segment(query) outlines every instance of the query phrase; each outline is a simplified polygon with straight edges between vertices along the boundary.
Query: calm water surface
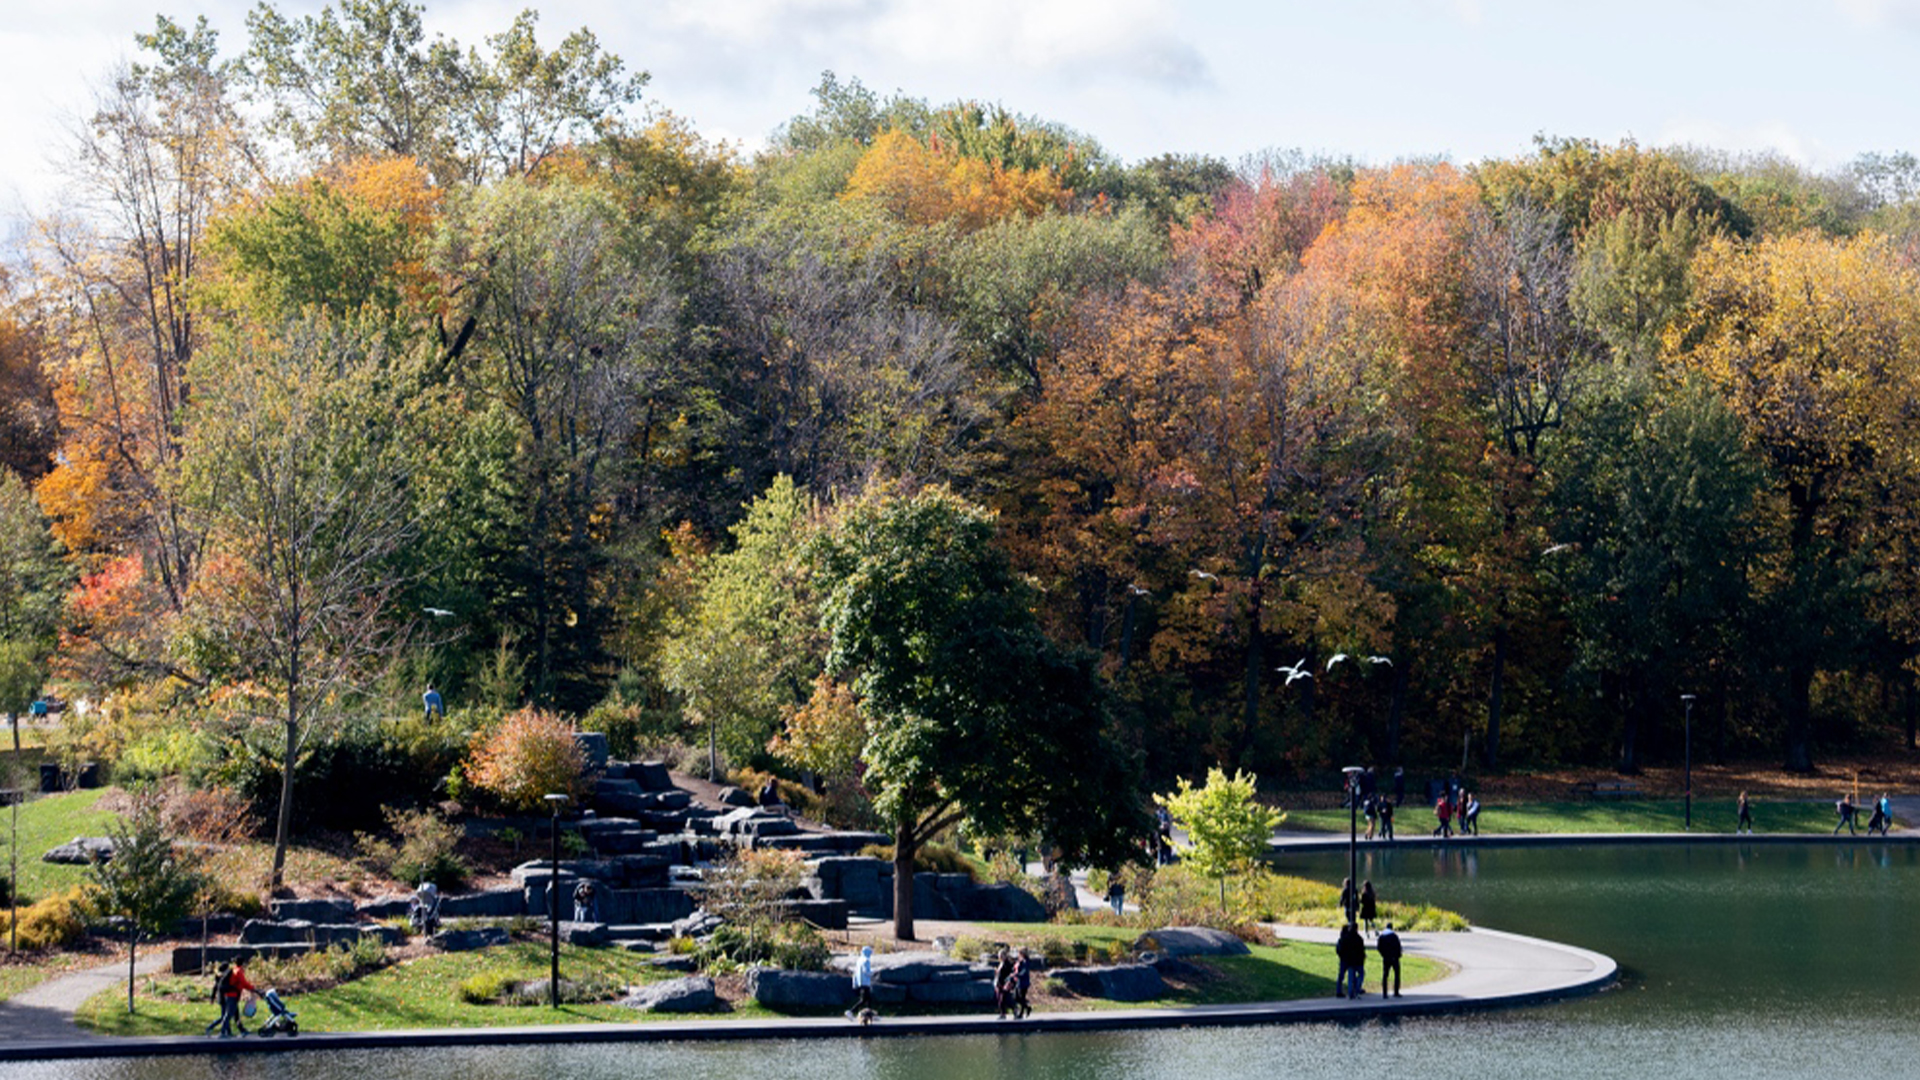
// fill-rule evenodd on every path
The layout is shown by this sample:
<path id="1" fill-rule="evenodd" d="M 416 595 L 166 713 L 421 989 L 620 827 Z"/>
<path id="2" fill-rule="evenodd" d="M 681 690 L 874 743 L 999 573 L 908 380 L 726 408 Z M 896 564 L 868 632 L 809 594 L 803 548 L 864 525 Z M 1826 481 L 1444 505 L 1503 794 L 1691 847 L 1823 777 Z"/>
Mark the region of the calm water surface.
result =
<path id="1" fill-rule="evenodd" d="M 1364 859 L 1362 871 L 1388 899 L 1417 898 L 1464 912 L 1477 923 L 1574 943 L 1609 954 L 1623 965 L 1622 987 L 1582 1001 L 1476 1016 L 1381 1022 L 1109 1034 L 786 1043 L 543 1047 L 1 1065 L 0 1078 L 319 1080 L 524 1080 L 549 1077 L 619 1080 L 641 1077 L 935 1080 L 988 1077 L 1080 1078 L 1129 1077 L 1204 1080 L 1223 1077 L 1560 1078 L 1564 1077 L 1759 1078 L 1920 1076 L 1920 951 L 1915 941 L 1920 892 L 1920 849 L 1861 843 L 1847 846 L 1775 845 L 1663 847 L 1585 846 L 1560 849 L 1377 853 Z M 1288 860 L 1279 869 L 1335 881 L 1346 872 L 1343 857 Z"/>

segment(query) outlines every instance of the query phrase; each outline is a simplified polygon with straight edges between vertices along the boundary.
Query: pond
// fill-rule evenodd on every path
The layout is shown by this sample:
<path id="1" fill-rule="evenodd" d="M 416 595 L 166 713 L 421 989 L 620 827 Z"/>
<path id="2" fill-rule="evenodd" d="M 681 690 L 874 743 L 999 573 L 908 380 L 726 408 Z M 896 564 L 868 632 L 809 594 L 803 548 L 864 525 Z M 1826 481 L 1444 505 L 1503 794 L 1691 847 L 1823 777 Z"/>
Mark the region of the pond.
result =
<path id="1" fill-rule="evenodd" d="M 1659 1075 L 1694 1078 L 1878 1077 L 1909 1074 L 1920 1059 L 1920 954 L 1911 940 L 1920 906 L 1920 846 L 1861 844 L 1586 845 L 1547 849 L 1367 852 L 1362 870 L 1387 898 L 1419 898 L 1464 912 L 1476 923 L 1567 942 L 1610 954 L 1622 964 L 1622 986 L 1595 997 L 1531 1009 L 1403 1021 L 1077 1035 L 681 1045 L 594 1045 L 0 1065 L 0 1079 L 78 1077 L 105 1080 L 194 1077 L 354 1080 L 373 1075 L 411 1080 L 525 1080 L 529 1078 L 845 1078 L 1136 1077 L 1193 1080 L 1257 1075 L 1518 1078 Z M 1346 872 L 1344 855 L 1283 859 L 1280 870 L 1336 881 Z"/>

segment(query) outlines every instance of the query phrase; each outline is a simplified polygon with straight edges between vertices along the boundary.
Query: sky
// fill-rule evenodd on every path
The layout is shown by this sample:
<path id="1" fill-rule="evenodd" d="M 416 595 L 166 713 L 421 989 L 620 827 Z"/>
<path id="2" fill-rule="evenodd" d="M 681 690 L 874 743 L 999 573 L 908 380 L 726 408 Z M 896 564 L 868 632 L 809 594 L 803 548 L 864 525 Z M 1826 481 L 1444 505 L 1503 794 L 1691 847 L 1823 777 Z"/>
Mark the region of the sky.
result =
<path id="1" fill-rule="evenodd" d="M 1839 167 L 1862 152 L 1920 149 L 1920 0 L 1616 0 L 1578 3 L 1550 0 L 583 0 L 539 2 L 543 45 L 583 25 L 631 67 L 652 75 L 644 100 L 688 118 L 705 136 L 755 151 L 782 121 L 808 109 L 822 71 L 938 104 L 966 97 L 1078 128 L 1125 162 L 1170 152 L 1211 154 L 1231 161 L 1271 148 L 1356 157 L 1370 163 L 1440 155 L 1461 163 L 1527 153 L 1536 134 L 1779 152 L 1820 170 Z M 15 222 L 58 206 L 61 150 L 115 63 L 133 57 L 133 35 L 151 28 L 157 10 L 185 23 L 205 14 L 229 53 L 244 48 L 246 0 L 153 5 L 132 0 L 6 0 L 0 48 L 0 211 Z M 505 27 L 528 0 L 425 0 L 427 29 L 470 45 Z M 317 13 L 321 2 L 277 0 L 287 15 Z"/>

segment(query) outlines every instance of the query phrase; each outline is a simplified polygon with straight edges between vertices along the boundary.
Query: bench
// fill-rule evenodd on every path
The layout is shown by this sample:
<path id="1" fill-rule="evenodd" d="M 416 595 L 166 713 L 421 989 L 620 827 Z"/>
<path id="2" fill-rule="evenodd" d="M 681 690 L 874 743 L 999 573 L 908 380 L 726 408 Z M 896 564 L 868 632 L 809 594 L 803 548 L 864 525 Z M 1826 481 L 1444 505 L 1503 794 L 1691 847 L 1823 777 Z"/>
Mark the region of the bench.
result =
<path id="1" fill-rule="evenodd" d="M 1640 796 L 1640 791 L 1637 782 L 1629 780 L 1602 780 L 1600 781 L 1581 781 L 1572 785 L 1572 792 L 1576 797 L 1622 799 Z"/>

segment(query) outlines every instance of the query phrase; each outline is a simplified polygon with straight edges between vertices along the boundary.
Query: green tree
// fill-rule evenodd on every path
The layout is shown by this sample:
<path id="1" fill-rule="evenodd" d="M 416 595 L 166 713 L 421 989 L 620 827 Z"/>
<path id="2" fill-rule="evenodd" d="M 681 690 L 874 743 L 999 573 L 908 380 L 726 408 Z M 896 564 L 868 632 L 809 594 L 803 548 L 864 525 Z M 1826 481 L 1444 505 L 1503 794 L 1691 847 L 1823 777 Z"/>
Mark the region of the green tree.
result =
<path id="1" fill-rule="evenodd" d="M 100 914 L 126 919 L 129 945 L 127 1004 L 129 1014 L 134 1012 L 135 971 L 138 941 L 143 934 L 160 933 L 192 913 L 196 900 L 206 885 L 206 877 L 193 860 L 176 851 L 172 839 L 166 834 L 157 801 L 149 797 L 138 798 L 131 814 L 110 824 L 107 831 L 113 844 L 112 857 L 91 863 L 91 904 Z"/>
<path id="2" fill-rule="evenodd" d="M 865 783 L 876 793 L 875 808 L 894 828 L 895 936 L 912 940 L 914 857 L 925 843 L 964 819 L 981 835 L 1042 832 L 1065 860 L 1112 864 L 1136 857 L 1147 826 L 1134 763 L 1111 737 L 1104 690 L 1089 654 L 1061 649 L 1041 634 L 1031 613 L 1031 595 L 994 544 L 995 517 L 940 487 L 909 495 L 872 495 L 849 507 L 831 535 L 818 545 L 827 592 L 824 622 L 831 635 L 830 671 L 849 675 L 867 725 Z"/>
<path id="3" fill-rule="evenodd" d="M 1183 857 L 1198 873 L 1219 878 L 1223 914 L 1226 910 L 1226 877 L 1231 873 L 1248 869 L 1263 854 L 1273 831 L 1286 815 L 1256 801 L 1256 776 L 1236 770 L 1232 778 L 1219 768 L 1210 769 L 1205 786 L 1197 788 L 1187 778 L 1181 778 L 1175 793 L 1153 796 L 1187 832 L 1191 847 Z"/>
<path id="4" fill-rule="evenodd" d="M 806 548 L 816 528 L 813 501 L 788 478 L 780 475 L 732 529 L 734 550 L 708 558 L 699 573 L 699 596 L 688 613 L 672 621 L 660 658 L 665 683 L 685 700 L 688 714 L 707 728 L 733 761 L 744 761 L 760 755 L 786 715 L 809 701 L 813 680 L 823 667 L 826 647 Z"/>

